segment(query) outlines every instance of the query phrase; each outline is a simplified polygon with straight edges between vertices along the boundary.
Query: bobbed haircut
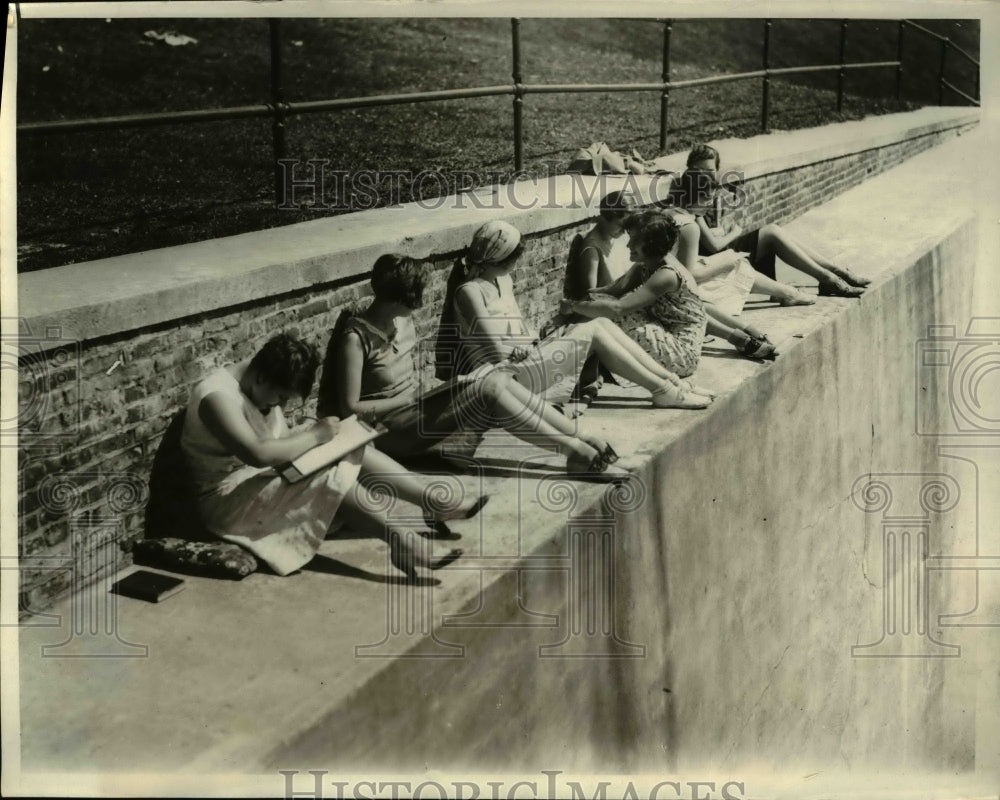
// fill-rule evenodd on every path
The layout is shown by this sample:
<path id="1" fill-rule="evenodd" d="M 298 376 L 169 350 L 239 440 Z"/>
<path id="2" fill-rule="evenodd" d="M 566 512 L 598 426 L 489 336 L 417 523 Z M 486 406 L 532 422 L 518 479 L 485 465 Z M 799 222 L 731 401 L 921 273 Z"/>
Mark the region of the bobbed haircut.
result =
<path id="1" fill-rule="evenodd" d="M 600 215 L 606 219 L 614 219 L 627 216 L 635 210 L 638 204 L 634 196 L 628 192 L 623 190 L 618 190 L 605 195 L 600 202 L 599 211 Z"/>
<path id="2" fill-rule="evenodd" d="M 641 244 L 646 253 L 656 258 L 663 258 L 673 249 L 678 237 L 679 229 L 676 223 L 672 218 L 658 211 L 652 210 L 629 216 L 626 221 L 625 228 L 631 239 L 636 240 Z"/>
<path id="3" fill-rule="evenodd" d="M 395 254 L 384 254 L 377 259 L 372 269 L 371 284 L 375 297 L 378 301 L 397 303 L 411 309 L 419 308 L 423 302 L 423 293 L 426 282 L 426 272 L 424 262 L 405 255 Z"/>
<path id="4" fill-rule="evenodd" d="M 693 206 L 704 205 L 712 200 L 720 185 L 714 174 L 706 170 L 688 168 L 680 177 L 671 190 L 674 203 L 678 206 L 685 208 Z"/>
<path id="5" fill-rule="evenodd" d="M 314 346 L 288 333 L 280 333 L 268 340 L 252 358 L 250 366 L 258 376 L 280 390 L 288 391 L 304 399 L 310 395 L 320 360 L 318 352 Z"/>
<path id="6" fill-rule="evenodd" d="M 714 160 L 716 171 L 720 168 L 721 161 L 719 151 L 710 145 L 703 143 L 699 143 L 694 145 L 688 155 L 686 165 L 690 169 L 696 163 L 710 159 Z"/>

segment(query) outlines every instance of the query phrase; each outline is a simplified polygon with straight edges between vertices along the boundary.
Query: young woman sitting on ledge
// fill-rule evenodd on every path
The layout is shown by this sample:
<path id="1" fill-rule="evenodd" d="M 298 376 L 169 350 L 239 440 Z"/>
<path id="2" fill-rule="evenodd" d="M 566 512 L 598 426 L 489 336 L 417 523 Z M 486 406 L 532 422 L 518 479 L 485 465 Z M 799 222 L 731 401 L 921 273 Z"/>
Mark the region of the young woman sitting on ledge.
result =
<path id="1" fill-rule="evenodd" d="M 808 304 L 814 301 L 803 293 L 755 273 L 745 260 L 732 253 L 730 260 L 718 255 L 711 263 L 698 259 L 697 246 L 699 232 L 693 216 L 666 208 L 663 213 L 678 222 L 677 258 L 691 273 L 697 283 L 707 317 L 706 333 L 723 338 L 745 355 L 752 358 L 768 358 L 775 355 L 774 348 L 763 331 L 732 317 L 742 311 L 742 301 L 736 309 L 731 299 L 741 293 L 744 302 L 752 287 L 756 291 L 774 291 L 782 297 L 783 304 Z M 634 198 L 622 191 L 615 191 L 601 199 L 600 215 L 595 226 L 580 242 L 578 255 L 572 258 L 568 267 L 563 295 L 570 300 L 587 300 L 591 292 L 602 293 L 628 270 L 619 268 L 620 258 L 612 259 L 620 250 L 617 240 L 625 233 L 626 219 L 637 211 Z M 688 252 L 693 237 L 693 252 Z M 746 270 L 751 276 L 747 283 Z"/>
<path id="2" fill-rule="evenodd" d="M 485 364 L 499 364 L 526 388 L 552 402 L 565 402 L 570 398 L 586 359 L 593 353 L 612 371 L 650 391 L 654 408 L 704 409 L 712 400 L 709 392 L 697 389 L 663 367 L 608 319 L 561 325 L 541 342 L 525 322 L 514 295 L 511 273 L 523 250 L 520 233 L 507 222 L 488 222 L 476 231 L 464 258 L 455 265 L 442 319 L 442 329 L 455 328 L 453 363 L 458 374 L 470 372 Z"/>
<path id="3" fill-rule="evenodd" d="M 628 216 L 623 225 L 629 234 L 628 246 L 633 264 L 629 271 L 612 283 L 592 290 L 585 300 L 564 301 L 566 310 L 592 318 L 607 317 L 615 320 L 630 337 L 663 366 L 682 375 L 692 374 L 699 362 L 708 316 L 693 276 L 671 253 L 677 239 L 678 230 L 673 220 L 658 211 L 652 210 Z M 773 345 L 747 336 L 742 331 L 723 328 L 732 344 L 752 342 L 752 346 L 743 348 L 744 353 L 758 357 L 773 355 Z"/>
<path id="4" fill-rule="evenodd" d="M 616 457 L 612 448 L 601 439 L 576 433 L 574 424 L 526 387 L 514 381 L 512 375 L 499 369 L 469 380 L 456 379 L 419 396 L 414 361 L 418 338 L 410 315 L 422 306 L 427 265 L 406 255 L 387 254 L 375 261 L 371 278 L 374 300 L 365 308 L 354 314 L 344 313 L 330 337 L 319 393 L 319 414 L 353 414 L 384 424 L 390 430 L 373 444 L 397 458 L 437 451 L 447 457 L 447 437 L 463 431 L 478 433 L 500 426 L 523 440 L 553 445 L 567 456 L 567 472 L 603 472 Z"/>
<path id="5" fill-rule="evenodd" d="M 251 359 L 212 371 L 193 390 L 187 407 L 180 444 L 195 485 L 197 510 L 205 527 L 215 535 L 245 547 L 280 575 L 287 575 L 311 561 L 334 520 L 389 542 L 391 562 L 412 579 L 418 566 L 436 569 L 458 557 L 457 549 L 435 562 L 402 530 L 396 530 L 382 512 L 358 499 L 354 488 L 359 476 L 376 472 L 403 499 L 425 507 L 433 488 L 427 478 L 411 473 L 389 457 L 370 446 L 359 448 L 335 464 L 292 484 L 284 480 L 274 468 L 335 437 L 340 420 L 328 416 L 295 431 L 289 430 L 281 407 L 293 398 L 306 398 L 311 391 L 319 359 L 314 347 L 288 334 L 279 334 L 267 342 Z M 462 498 L 453 507 L 426 513 L 429 523 L 475 515 L 484 498 Z"/>
<path id="6" fill-rule="evenodd" d="M 716 149 L 706 144 L 698 144 L 688 154 L 686 170 L 673 197 L 673 203 L 695 216 L 700 231 L 699 250 L 702 255 L 711 255 L 726 249 L 749 253 L 749 260 L 754 269 L 773 279 L 775 275 L 775 257 L 780 258 L 790 266 L 818 280 L 820 296 L 859 297 L 870 281 L 834 264 L 777 225 L 769 224 L 755 230 L 745 230 L 733 223 L 715 218 L 715 228 L 705 218 L 717 215 L 716 200 L 721 198 L 720 192 L 723 188 L 719 182 L 720 155 Z"/>

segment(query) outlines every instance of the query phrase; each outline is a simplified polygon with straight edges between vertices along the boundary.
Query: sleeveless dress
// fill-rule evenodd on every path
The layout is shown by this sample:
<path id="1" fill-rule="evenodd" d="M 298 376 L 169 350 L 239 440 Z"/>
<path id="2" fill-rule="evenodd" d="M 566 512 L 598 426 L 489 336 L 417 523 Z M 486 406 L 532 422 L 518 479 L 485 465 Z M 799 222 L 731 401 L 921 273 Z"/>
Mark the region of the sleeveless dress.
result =
<path id="1" fill-rule="evenodd" d="M 237 378 L 226 369 L 220 368 L 211 373 L 195 387 L 188 401 L 180 443 L 195 485 L 197 510 L 205 527 L 220 538 L 241 545 L 268 564 L 278 575 L 286 575 L 302 567 L 312 559 L 326 535 L 341 502 L 354 485 L 360 470 L 363 448 L 359 448 L 336 464 L 294 484 L 286 482 L 272 467 L 251 467 L 228 452 L 201 420 L 198 410 L 203 398 L 214 393 L 225 394 L 241 403 L 246 420 L 261 437 L 282 438 L 290 434 L 283 414 L 277 406 L 264 416 L 241 391 Z"/>
<path id="2" fill-rule="evenodd" d="M 664 367 L 682 377 L 689 377 L 698 366 L 707 323 L 707 317 L 702 300 L 692 279 L 671 264 L 662 264 L 656 267 L 642 266 L 642 280 L 644 284 L 658 269 L 666 269 L 674 272 L 680 282 L 676 290 L 661 295 L 650 306 L 630 312 L 616 320 L 621 328 L 648 353 Z"/>
<path id="3" fill-rule="evenodd" d="M 740 315 L 756 281 L 756 275 L 750 260 L 743 258 L 738 260 L 733 268 L 697 285 L 697 291 L 704 301 L 712 304 L 721 311 L 732 316 Z M 662 213 L 674 220 L 679 229 L 693 225 L 700 238 L 700 231 L 694 214 L 676 208 L 664 209 Z M 735 251 L 744 251 L 739 245 L 740 239 L 726 247 Z M 705 252 L 700 252 L 701 256 L 710 257 Z M 702 250 L 699 238 L 699 250 Z"/>
<path id="4" fill-rule="evenodd" d="M 456 378 L 415 397 L 414 402 L 376 418 L 390 430 L 374 441 L 374 446 L 397 459 L 429 453 L 444 455 L 458 453 L 472 455 L 482 438 L 482 433 L 496 424 L 487 414 L 487 402 L 482 396 L 482 380 Z M 360 340 L 363 356 L 362 376 L 359 399 L 363 401 L 393 398 L 407 392 L 417 392 L 414 357 L 417 346 L 417 334 L 410 317 L 397 317 L 395 334 L 390 337 L 362 317 L 353 316 L 345 323 L 342 335 L 353 333 Z M 333 408 L 329 398 L 321 398 L 321 408 Z"/>
<path id="5" fill-rule="evenodd" d="M 516 346 L 528 346 L 532 352 L 526 359 L 512 364 L 504 363 L 500 368 L 510 372 L 517 381 L 552 404 L 569 402 L 591 349 L 594 330 L 592 323 L 560 325 L 554 333 L 535 345 L 538 336 L 526 325 L 516 301 L 511 276 L 505 275 L 497 278 L 495 283 L 481 278 L 474 278 L 461 285 L 473 287 L 481 296 L 489 318 L 503 321 L 505 329 L 500 338 L 505 352 L 510 354 Z M 455 314 L 460 337 L 455 369 L 460 373 L 467 373 L 491 361 L 493 350 L 482 333 L 477 320 L 467 319 L 455 303 Z"/>

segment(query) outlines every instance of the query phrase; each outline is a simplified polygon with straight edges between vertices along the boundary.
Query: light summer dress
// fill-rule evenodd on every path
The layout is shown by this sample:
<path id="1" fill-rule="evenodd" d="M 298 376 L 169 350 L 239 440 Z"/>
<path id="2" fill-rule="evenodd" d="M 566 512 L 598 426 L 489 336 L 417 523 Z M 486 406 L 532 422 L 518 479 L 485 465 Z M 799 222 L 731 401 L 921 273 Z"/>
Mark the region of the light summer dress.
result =
<path id="1" fill-rule="evenodd" d="M 302 567 L 312 559 L 326 535 L 341 502 L 357 481 L 364 448 L 358 449 L 334 465 L 293 484 L 285 481 L 272 467 L 251 467 L 227 451 L 201 420 L 198 409 L 203 399 L 213 393 L 225 394 L 241 403 L 245 418 L 261 437 L 282 438 L 290 434 L 281 408 L 273 407 L 266 416 L 241 392 L 237 378 L 224 367 L 211 373 L 196 386 L 189 399 L 180 443 L 195 485 L 197 510 L 205 527 L 220 538 L 241 545 L 261 559 L 280 575 L 286 575 Z"/>

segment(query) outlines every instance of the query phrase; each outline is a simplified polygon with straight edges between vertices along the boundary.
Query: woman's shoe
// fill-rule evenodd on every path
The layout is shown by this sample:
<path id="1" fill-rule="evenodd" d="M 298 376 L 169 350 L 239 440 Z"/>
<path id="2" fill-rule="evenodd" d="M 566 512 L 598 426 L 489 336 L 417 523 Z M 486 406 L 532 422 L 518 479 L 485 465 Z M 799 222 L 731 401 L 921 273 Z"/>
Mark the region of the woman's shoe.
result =
<path id="1" fill-rule="evenodd" d="M 848 285 L 845 281 L 839 279 L 835 280 L 825 281 L 819 283 L 818 296 L 857 298 L 861 296 L 865 290 L 861 287 L 853 286 Z"/>
<path id="2" fill-rule="evenodd" d="M 591 456 L 582 455 L 574 452 L 567 455 L 566 466 L 566 472 L 569 474 L 599 474 L 603 473 L 607 470 L 608 464 L 602 451 L 590 445 L 595 451 L 595 455 Z"/>
<path id="3" fill-rule="evenodd" d="M 397 531 L 393 531 L 390 536 L 390 559 L 392 564 L 403 572 L 411 580 L 418 578 L 416 567 L 437 570 L 453 562 L 463 554 L 461 549 L 454 549 L 440 559 L 432 560 L 425 554 L 414 549 L 411 543 L 404 540 L 404 535 Z"/>
<path id="4" fill-rule="evenodd" d="M 785 296 L 772 296 L 771 299 L 777 301 L 779 305 L 783 307 L 802 306 L 815 304 L 815 298 L 800 291 L 796 290 L 792 290 Z"/>
<path id="5" fill-rule="evenodd" d="M 437 522 L 445 522 L 455 520 L 460 520 L 469 519 L 477 515 L 489 500 L 490 495 L 485 494 L 480 496 L 472 506 L 465 510 L 458 508 L 437 512 L 425 510 L 425 520 L 428 520 L 428 524 L 432 524 L 430 520 Z"/>
<path id="6" fill-rule="evenodd" d="M 856 275 L 846 268 L 834 266 L 826 268 L 837 277 L 854 287 L 866 287 L 872 283 L 871 279 L 866 278 Z"/>
<path id="7" fill-rule="evenodd" d="M 418 531 L 420 535 L 429 540 L 441 540 L 445 541 L 460 539 L 461 535 L 451 530 L 447 523 L 441 520 L 435 519 L 432 513 L 425 511 L 423 518 L 427 529 Z"/>
<path id="8" fill-rule="evenodd" d="M 769 341 L 762 341 L 754 337 L 750 336 L 747 341 L 741 348 L 741 352 L 751 358 L 758 359 L 774 359 L 777 355 L 775 346 Z"/>
<path id="9" fill-rule="evenodd" d="M 704 409 L 711 403 L 711 399 L 702 395 L 688 392 L 668 381 L 664 385 L 652 392 L 652 404 L 654 408 Z"/>
<path id="10" fill-rule="evenodd" d="M 582 440 L 597 451 L 606 465 L 614 464 L 620 458 L 611 445 L 598 437 L 590 436 L 583 434 L 578 434 L 578 438 Z"/>
<path id="11" fill-rule="evenodd" d="M 679 379 L 679 382 L 675 385 L 683 391 L 689 394 L 699 395 L 707 398 L 711 400 L 717 396 L 716 392 L 707 388 L 698 386 L 686 379 Z"/>
<path id="12" fill-rule="evenodd" d="M 748 336 L 759 340 L 763 342 L 770 342 L 769 336 L 764 332 L 754 326 L 748 325 L 743 328 L 743 332 Z"/>

